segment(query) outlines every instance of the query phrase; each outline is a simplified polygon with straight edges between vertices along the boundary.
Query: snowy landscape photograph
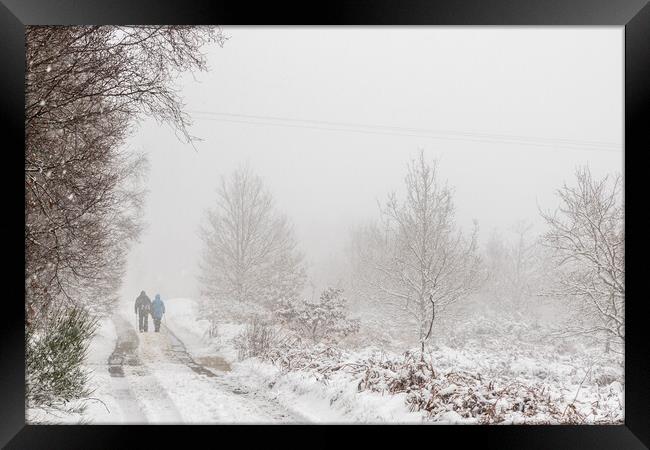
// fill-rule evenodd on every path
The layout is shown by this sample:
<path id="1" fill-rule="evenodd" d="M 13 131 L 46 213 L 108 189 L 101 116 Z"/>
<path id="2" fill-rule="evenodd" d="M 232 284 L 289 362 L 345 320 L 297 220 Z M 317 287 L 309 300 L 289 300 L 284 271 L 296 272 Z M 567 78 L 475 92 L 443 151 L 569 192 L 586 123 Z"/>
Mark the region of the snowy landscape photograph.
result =
<path id="1" fill-rule="evenodd" d="M 309 424 L 599 425 L 624 423 L 625 314 L 624 157 L 624 30 L 620 27 L 441 27 L 103 26 L 26 26 L 25 62 L 25 275 L 26 423 L 31 424 Z"/>

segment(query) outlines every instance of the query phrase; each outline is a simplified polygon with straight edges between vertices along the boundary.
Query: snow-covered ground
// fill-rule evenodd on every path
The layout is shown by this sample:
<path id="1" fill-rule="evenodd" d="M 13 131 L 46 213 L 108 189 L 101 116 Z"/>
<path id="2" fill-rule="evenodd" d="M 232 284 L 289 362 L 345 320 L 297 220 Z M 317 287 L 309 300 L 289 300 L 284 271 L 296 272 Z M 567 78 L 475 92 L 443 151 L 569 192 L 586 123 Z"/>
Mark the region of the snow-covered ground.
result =
<path id="1" fill-rule="evenodd" d="M 480 423 L 478 418 L 458 414 L 470 412 L 472 406 L 464 406 L 464 400 L 476 394 L 486 404 L 494 404 L 497 415 L 502 415 L 493 423 L 558 423 L 562 420 L 570 421 L 570 403 L 584 418 L 584 423 L 623 423 L 623 385 L 619 380 L 622 369 L 606 366 L 585 371 L 560 358 L 556 360 L 534 360 L 524 357 L 518 359 L 516 354 L 510 355 L 481 353 L 472 355 L 470 360 L 466 351 L 443 347 L 431 353 L 437 375 L 433 385 L 440 404 L 430 414 L 426 411 L 410 411 L 407 392 L 391 393 L 387 385 L 383 390 L 381 384 L 387 384 L 403 375 L 390 370 L 378 371 L 377 387 L 378 391 L 359 390 L 358 386 L 365 373 L 341 370 L 323 376 L 317 369 L 284 371 L 273 365 L 254 358 L 233 364 L 233 370 L 227 375 L 251 386 L 268 386 L 280 403 L 297 411 L 314 421 L 333 422 L 375 422 Z M 345 354 L 345 359 L 322 363 L 324 367 L 349 363 L 366 364 L 370 358 L 380 359 L 375 355 L 360 353 Z M 539 394 L 541 402 L 548 400 L 557 406 L 555 411 L 543 404 L 535 414 L 523 413 L 530 396 Z M 455 381 L 456 374 L 483 377 L 478 381 L 464 385 Z M 399 355 L 383 354 L 382 359 L 400 361 Z M 418 392 L 414 389 L 412 393 L 427 396 L 427 391 Z M 504 392 L 511 388 L 512 392 L 499 397 L 499 392 Z M 480 364 L 476 363 L 477 354 L 482 360 Z"/>
<path id="2" fill-rule="evenodd" d="M 570 420 L 569 404 L 584 418 L 584 423 L 620 423 L 623 419 L 623 366 L 615 355 L 606 355 L 583 346 L 576 342 L 560 345 L 556 342 L 542 342 L 538 335 L 522 325 L 507 323 L 496 325 L 488 319 L 479 316 L 429 352 L 429 356 L 440 379 L 438 394 L 448 402 L 434 414 L 410 409 L 405 392 L 393 393 L 371 389 L 359 390 L 358 386 L 363 374 L 358 371 L 334 371 L 324 376 L 315 369 L 301 370 L 287 370 L 255 357 L 238 362 L 232 339 L 244 329 L 242 324 L 219 323 L 217 338 L 207 339 L 208 321 L 197 318 L 197 305 L 192 299 L 175 299 L 168 302 L 175 313 L 168 315 L 169 324 L 185 342 L 190 353 L 195 356 L 218 355 L 229 363 L 231 370 L 224 374 L 225 378 L 250 390 L 263 391 L 283 407 L 313 422 L 342 423 L 350 422 L 477 423 L 477 418 L 460 416 L 461 409 L 452 403 L 467 393 L 467 387 L 454 385 L 451 381 L 456 373 L 473 374 L 482 379 L 471 388 L 485 390 L 485 403 L 491 402 L 488 387 L 495 392 L 502 392 L 515 385 L 510 398 L 504 394 L 497 402 L 495 412 L 502 416 L 503 423 L 556 423 L 557 419 L 542 407 L 534 414 L 524 411 L 527 406 L 526 390 L 530 387 L 535 395 L 541 393 L 545 399 L 553 402 L 562 413 L 562 420 Z M 378 359 L 399 360 L 401 355 L 366 349 L 344 352 L 339 362 L 356 364 Z M 494 338 L 495 334 L 513 336 L 510 345 Z M 521 412 L 516 405 L 522 403 Z"/>
<path id="3" fill-rule="evenodd" d="M 344 373 L 336 374 L 325 383 L 310 373 L 301 371 L 283 372 L 277 367 L 254 358 L 233 364 L 233 370 L 228 376 L 248 386 L 266 386 L 273 397 L 282 405 L 317 423 L 354 423 L 399 422 L 403 423 L 422 422 L 421 414 L 407 411 L 404 394 L 392 395 L 385 395 L 369 392 L 358 392 L 356 383 Z"/>
<path id="4" fill-rule="evenodd" d="M 93 398 L 71 403 L 65 411 L 28 410 L 28 423 L 91 423 L 95 424 L 142 423 L 189 423 L 193 424 L 306 422 L 305 418 L 287 410 L 268 396 L 239 384 L 223 375 L 230 368 L 226 361 L 214 354 L 215 343 L 203 338 L 204 324 L 195 320 L 193 303 L 178 299 L 167 302 L 168 317 L 174 317 L 164 323 L 159 334 L 152 332 L 152 323 L 148 333 L 136 333 L 134 319 L 127 320 L 122 310 L 111 318 L 103 319 L 97 332 L 91 343 L 85 369 L 91 370 L 91 386 Z M 82 405 L 86 406 L 84 411 L 79 410 Z"/>
<path id="5" fill-rule="evenodd" d="M 196 302 L 186 297 L 166 300 L 167 313 L 160 333 L 136 333 L 134 320 L 125 309 L 111 318 L 102 320 L 97 334 L 92 341 L 86 366 L 92 371 L 93 398 L 72 404 L 70 412 L 53 414 L 40 410 L 29 410 L 29 423 L 271 423 L 286 422 L 351 423 L 479 423 L 486 407 L 493 423 L 557 423 L 559 418 L 569 421 L 578 418 L 585 423 L 621 423 L 623 419 L 623 367 L 615 357 L 581 347 L 576 343 L 565 351 L 555 343 L 542 343 L 528 331 L 506 324 L 506 330 L 495 330 L 495 325 L 482 317 L 466 323 L 469 330 L 457 330 L 457 336 L 440 342 L 426 355 L 436 376 L 425 375 L 426 387 L 395 388 L 406 376 L 403 355 L 386 353 L 371 349 L 341 351 L 321 357 L 306 353 L 300 357 L 311 358 L 311 364 L 288 369 L 259 358 L 249 358 L 239 362 L 233 340 L 244 328 L 242 324 L 220 323 L 217 337 L 208 337 L 208 321 L 199 317 Z M 511 345 L 490 338 L 495 334 L 510 333 L 513 337 Z M 87 407 L 83 413 L 74 410 L 82 404 Z M 475 402 L 468 406 L 468 397 Z"/>
<path id="6" fill-rule="evenodd" d="M 225 380 L 233 386 L 240 386 L 248 392 L 256 392 L 258 396 L 268 399 L 304 421 L 326 423 L 371 422 L 393 421 L 398 422 L 417 422 L 421 420 L 420 414 L 409 412 L 405 406 L 403 395 L 387 396 L 369 392 L 357 392 L 356 385 L 343 375 L 324 384 L 316 379 L 312 374 L 301 372 L 283 373 L 278 367 L 253 357 L 243 361 L 237 361 L 237 352 L 233 345 L 233 338 L 244 328 L 240 324 L 220 323 L 218 327 L 218 336 L 214 338 L 207 338 L 209 321 L 199 318 L 196 301 L 187 299 L 169 299 L 166 304 L 167 312 L 167 324 L 184 343 L 189 353 L 197 360 L 210 355 L 217 355 L 225 360 L 231 369 L 223 374 Z"/>

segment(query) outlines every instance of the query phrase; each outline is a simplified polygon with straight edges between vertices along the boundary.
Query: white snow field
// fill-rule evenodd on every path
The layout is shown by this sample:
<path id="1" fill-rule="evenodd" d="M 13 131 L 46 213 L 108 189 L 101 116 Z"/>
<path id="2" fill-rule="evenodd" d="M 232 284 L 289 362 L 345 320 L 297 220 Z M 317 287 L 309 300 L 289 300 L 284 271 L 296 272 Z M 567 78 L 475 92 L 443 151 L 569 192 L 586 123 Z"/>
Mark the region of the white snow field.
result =
<path id="1" fill-rule="evenodd" d="M 126 309 L 103 321 L 92 342 L 86 365 L 92 372 L 93 399 L 70 403 L 68 413 L 34 410 L 28 410 L 28 423 L 92 423 L 96 424 L 145 423 L 175 424 L 258 423 L 481 423 L 477 418 L 487 409 L 494 423 L 557 423 L 580 419 L 578 423 L 623 423 L 623 402 L 622 367 L 613 360 L 580 350 L 561 355 L 555 347 L 536 344 L 528 348 L 524 336 L 518 336 L 516 349 L 491 340 L 479 331 L 489 326 L 480 322 L 472 324 L 476 338 L 463 341 L 463 346 L 438 345 L 430 354 L 436 376 L 419 392 L 390 389 L 404 374 L 404 367 L 397 364 L 402 356 L 369 349 L 312 357 L 309 364 L 290 369 L 253 357 L 239 362 L 232 340 L 244 327 L 237 324 L 218 324 L 218 337 L 207 337 L 208 321 L 198 318 L 196 301 L 184 297 L 166 300 L 166 315 L 160 332 L 141 333 L 136 332 L 135 317 Z M 416 402 L 428 408 L 413 408 Z M 361 371 L 354 367 L 370 368 Z"/>

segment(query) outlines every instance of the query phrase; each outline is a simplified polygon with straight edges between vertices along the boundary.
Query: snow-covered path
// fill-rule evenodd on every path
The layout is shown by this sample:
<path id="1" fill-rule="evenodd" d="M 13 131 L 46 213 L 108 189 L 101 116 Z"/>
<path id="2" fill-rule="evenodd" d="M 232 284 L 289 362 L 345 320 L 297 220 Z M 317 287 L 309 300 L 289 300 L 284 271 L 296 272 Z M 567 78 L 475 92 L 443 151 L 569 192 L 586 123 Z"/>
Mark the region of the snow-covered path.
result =
<path id="1" fill-rule="evenodd" d="M 122 422 L 129 423 L 253 423 L 306 422 L 305 418 L 288 411 L 262 392 L 255 392 L 238 385 L 231 379 L 225 379 L 223 375 L 229 369 L 229 365 L 217 356 L 195 361 L 175 333 L 163 324 L 160 333 L 137 333 L 133 325 L 120 315 L 114 315 L 113 321 L 117 335 L 116 347 L 108 361 L 108 370 L 110 374 L 110 392 L 121 412 Z"/>

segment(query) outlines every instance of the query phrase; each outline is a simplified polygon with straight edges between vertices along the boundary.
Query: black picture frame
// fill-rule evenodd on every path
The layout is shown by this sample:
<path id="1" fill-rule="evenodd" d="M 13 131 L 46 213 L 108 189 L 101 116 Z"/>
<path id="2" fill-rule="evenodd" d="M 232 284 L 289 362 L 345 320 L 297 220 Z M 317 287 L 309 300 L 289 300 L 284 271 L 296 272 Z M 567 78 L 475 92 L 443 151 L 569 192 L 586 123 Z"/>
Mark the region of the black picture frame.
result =
<path id="1" fill-rule="evenodd" d="M 65 425 L 61 426 L 26 425 L 24 395 L 24 247 L 18 236 L 24 233 L 24 198 L 21 147 L 24 155 L 24 25 L 115 24 L 184 24 L 261 25 L 265 24 L 346 25 L 577 25 L 594 26 L 611 25 L 625 27 L 625 154 L 624 173 L 626 208 L 625 217 L 627 290 L 625 363 L 625 425 L 607 426 L 444 426 L 419 428 L 417 432 L 403 434 L 402 428 L 371 426 L 368 434 L 381 440 L 388 430 L 402 435 L 404 444 L 416 437 L 426 439 L 432 446 L 451 438 L 455 447 L 471 442 L 484 448 L 550 449 L 573 448 L 598 449 L 640 449 L 650 447 L 650 349 L 645 304 L 647 296 L 641 290 L 646 264 L 638 263 L 648 253 L 644 238 L 644 199 L 640 188 L 645 170 L 641 155 L 647 151 L 650 97 L 650 5 L 644 0 L 517 0 L 483 0 L 436 2 L 424 0 L 377 0 L 289 3 L 261 2 L 257 4 L 202 0 L 179 2 L 175 0 L 91 0 L 0 0 L 0 74 L 2 94 L 0 117 L 2 126 L 3 160 L 2 183 L 3 217 L 0 223 L 5 244 L 3 279 L 6 293 L 0 307 L 0 444 L 9 448 L 132 448 L 136 433 L 142 436 L 143 444 L 155 447 L 170 443 L 177 438 L 189 443 L 203 437 L 224 444 L 231 438 L 250 434 L 236 426 L 143 426 L 146 431 L 140 434 L 140 426 Z M 306 446 L 341 441 L 339 434 L 326 427 L 303 426 L 288 433 L 305 433 L 309 440 L 290 439 Z M 256 427 L 253 433 L 275 445 L 283 443 L 273 434 L 286 431 L 283 427 Z"/>

